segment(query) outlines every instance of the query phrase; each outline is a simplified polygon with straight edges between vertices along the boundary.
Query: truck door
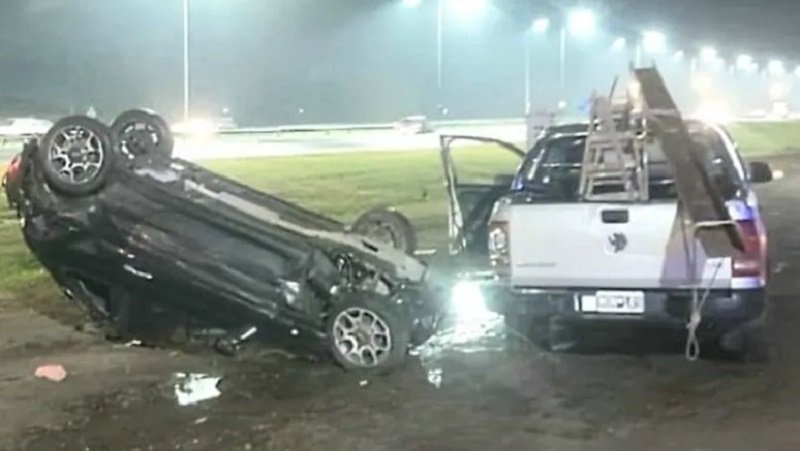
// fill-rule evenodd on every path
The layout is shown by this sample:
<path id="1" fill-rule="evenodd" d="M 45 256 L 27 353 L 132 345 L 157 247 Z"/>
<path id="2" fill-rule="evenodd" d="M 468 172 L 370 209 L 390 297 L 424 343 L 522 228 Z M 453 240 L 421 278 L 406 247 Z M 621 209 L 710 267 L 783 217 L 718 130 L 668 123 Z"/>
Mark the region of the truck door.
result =
<path id="1" fill-rule="evenodd" d="M 487 252 L 488 230 L 488 221 L 495 203 L 499 198 L 508 193 L 520 162 L 525 153 L 515 145 L 501 140 L 491 138 L 457 135 L 441 135 L 440 140 L 441 156 L 448 199 L 449 246 L 451 254 L 485 256 Z"/>

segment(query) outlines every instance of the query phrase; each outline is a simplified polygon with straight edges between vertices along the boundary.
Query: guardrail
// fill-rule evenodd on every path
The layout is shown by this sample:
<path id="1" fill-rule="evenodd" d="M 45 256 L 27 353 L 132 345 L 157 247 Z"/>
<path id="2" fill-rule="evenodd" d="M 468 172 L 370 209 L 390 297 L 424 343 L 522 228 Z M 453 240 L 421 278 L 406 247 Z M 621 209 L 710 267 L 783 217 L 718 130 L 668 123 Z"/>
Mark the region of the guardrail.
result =
<path id="1" fill-rule="evenodd" d="M 395 122 L 388 123 L 356 124 L 312 124 L 292 125 L 269 127 L 245 127 L 233 129 L 220 130 L 215 133 L 226 135 L 245 134 L 272 134 L 295 133 L 312 133 L 317 132 L 321 133 L 340 132 L 382 130 L 388 130 L 395 127 Z M 446 120 L 430 121 L 430 124 L 435 127 L 485 126 L 496 125 L 504 125 L 523 124 L 524 120 L 520 118 L 505 118 L 503 119 L 484 119 L 462 120 Z"/>

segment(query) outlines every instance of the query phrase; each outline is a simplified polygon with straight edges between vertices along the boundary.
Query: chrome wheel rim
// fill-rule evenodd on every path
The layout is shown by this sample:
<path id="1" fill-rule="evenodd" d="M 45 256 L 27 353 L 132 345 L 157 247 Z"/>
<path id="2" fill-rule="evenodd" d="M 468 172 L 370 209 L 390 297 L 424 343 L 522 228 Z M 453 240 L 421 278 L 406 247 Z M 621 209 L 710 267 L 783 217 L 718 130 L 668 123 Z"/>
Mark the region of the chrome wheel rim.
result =
<path id="1" fill-rule="evenodd" d="M 120 135 L 120 149 L 123 154 L 130 158 L 149 153 L 160 144 L 161 138 L 155 125 L 143 122 L 133 122 L 125 126 Z"/>
<path id="2" fill-rule="evenodd" d="M 390 328 L 382 318 L 370 310 L 356 307 L 351 307 L 339 313 L 333 321 L 334 344 L 338 352 L 351 364 L 362 367 L 373 367 L 381 365 L 388 359 L 392 348 L 392 340 Z"/>
<path id="3" fill-rule="evenodd" d="M 96 178 L 104 162 L 106 150 L 102 140 L 95 132 L 80 126 L 70 126 L 62 129 L 57 133 L 49 150 L 49 161 L 60 179 L 75 185 L 88 183 Z"/>

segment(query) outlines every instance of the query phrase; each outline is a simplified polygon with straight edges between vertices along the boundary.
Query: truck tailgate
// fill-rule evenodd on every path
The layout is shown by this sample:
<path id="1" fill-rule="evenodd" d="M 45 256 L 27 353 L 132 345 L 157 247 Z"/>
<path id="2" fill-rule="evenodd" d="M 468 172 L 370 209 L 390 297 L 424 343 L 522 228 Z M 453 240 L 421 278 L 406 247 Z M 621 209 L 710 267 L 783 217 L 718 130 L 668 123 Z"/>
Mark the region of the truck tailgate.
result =
<path id="1" fill-rule="evenodd" d="M 619 203 L 584 203 L 538 203 L 512 205 L 510 222 L 511 282 L 515 287 L 653 289 L 686 288 L 695 284 L 694 270 L 687 250 L 692 243 L 691 230 L 684 231 L 678 220 L 678 206 L 676 202 L 659 202 L 643 204 Z M 694 244 L 698 256 L 697 272 L 703 274 L 704 287 L 711 283 L 715 289 L 730 287 L 731 265 L 729 258 L 706 259 L 699 242 Z"/>

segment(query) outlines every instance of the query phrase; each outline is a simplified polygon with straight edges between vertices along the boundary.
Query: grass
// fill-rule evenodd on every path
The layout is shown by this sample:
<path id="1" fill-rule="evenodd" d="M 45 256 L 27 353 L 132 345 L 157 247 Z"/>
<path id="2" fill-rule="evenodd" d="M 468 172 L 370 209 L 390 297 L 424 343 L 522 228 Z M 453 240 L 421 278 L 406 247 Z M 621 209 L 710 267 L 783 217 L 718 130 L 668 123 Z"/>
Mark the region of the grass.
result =
<path id="1" fill-rule="evenodd" d="M 349 223 L 361 213 L 376 205 L 392 205 L 411 218 L 418 231 L 422 247 L 440 244 L 446 239 L 446 198 L 438 152 L 433 150 L 408 152 L 373 152 L 332 154 L 315 156 L 206 161 L 202 163 L 210 169 L 225 174 L 252 186 L 281 196 L 314 210 Z M 54 288 L 22 242 L 16 217 L 4 209 L 0 214 L 0 310 L 23 307 L 34 307 L 39 311 L 63 308 L 62 303 L 49 304 L 56 298 Z M 754 123 L 734 126 L 731 130 L 746 156 L 760 156 L 793 148 L 800 142 L 800 125 L 788 123 Z M 498 149 L 467 148 L 454 150 L 462 182 L 488 180 L 496 173 L 513 171 L 517 160 L 509 153 Z"/>
<path id="2" fill-rule="evenodd" d="M 276 194 L 347 223 L 354 221 L 358 215 L 377 205 L 391 205 L 410 217 L 419 232 L 421 245 L 428 246 L 442 243 L 446 235 L 446 198 L 440 161 L 438 152 L 432 150 L 407 152 L 372 152 L 311 156 L 207 161 L 203 163 L 210 169 L 222 173 L 256 188 Z M 53 304 L 55 289 L 22 242 L 17 219 L 10 211 L 4 210 L 0 214 L 0 310 L 23 307 L 49 311 L 59 308 L 60 302 Z M 467 148 L 454 151 L 463 181 L 487 181 L 500 172 L 513 172 L 518 159 L 508 152 L 497 149 Z"/>
<path id="3" fill-rule="evenodd" d="M 743 154 L 747 157 L 754 157 L 775 154 L 800 148 L 800 122 L 754 122 L 752 123 L 740 123 L 731 125 L 729 129 L 735 138 Z"/>

